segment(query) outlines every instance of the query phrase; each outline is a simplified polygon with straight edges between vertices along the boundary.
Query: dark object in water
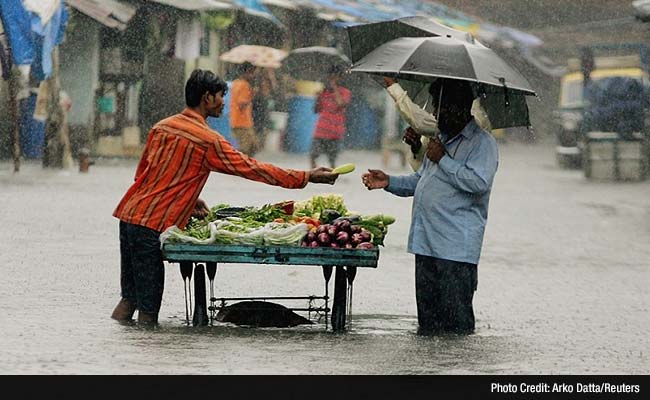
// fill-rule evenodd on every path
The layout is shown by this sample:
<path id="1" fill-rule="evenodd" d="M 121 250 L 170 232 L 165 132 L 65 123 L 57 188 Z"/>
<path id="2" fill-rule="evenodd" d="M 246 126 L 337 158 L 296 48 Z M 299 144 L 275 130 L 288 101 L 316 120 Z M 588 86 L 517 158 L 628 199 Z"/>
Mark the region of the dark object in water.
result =
<path id="1" fill-rule="evenodd" d="M 314 324 L 310 320 L 299 315 L 282 305 L 265 301 L 243 301 L 222 308 L 217 314 L 216 319 L 221 322 L 230 322 L 239 325 L 243 325 L 257 327 L 291 327 L 303 324 Z"/>

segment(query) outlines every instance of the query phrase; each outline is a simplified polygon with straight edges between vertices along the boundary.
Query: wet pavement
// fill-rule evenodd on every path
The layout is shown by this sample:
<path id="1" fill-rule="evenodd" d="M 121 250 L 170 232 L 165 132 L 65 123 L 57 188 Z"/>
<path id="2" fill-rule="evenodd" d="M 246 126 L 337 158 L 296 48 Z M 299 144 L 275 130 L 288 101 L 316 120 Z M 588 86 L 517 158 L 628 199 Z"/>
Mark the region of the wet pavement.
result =
<path id="1" fill-rule="evenodd" d="M 165 293 L 160 316 L 161 326 L 154 331 L 119 324 L 108 317 L 119 298 L 118 222 L 110 214 L 133 179 L 136 160 L 98 160 L 86 175 L 75 171 L 43 171 L 38 162 L 26 162 L 16 176 L 9 161 L 0 162 L 0 219 L 3 223 L 0 232 L 2 322 L 0 326 L 0 374 L 522 374 L 650 374 L 650 290 L 650 181 L 636 183 L 588 182 L 579 170 L 561 170 L 555 162 L 551 144 L 501 143 L 500 164 L 494 184 L 474 304 L 477 321 L 477 334 L 467 336 L 417 337 L 412 255 L 405 253 L 411 202 L 380 191 L 367 191 L 360 183 L 360 172 L 369 167 L 382 167 L 379 152 L 346 151 L 338 161 L 357 163 L 357 171 L 341 178 L 335 186 L 311 185 L 301 191 L 277 188 L 213 173 L 201 197 L 210 204 L 257 205 L 291 199 L 302 200 L 318 193 L 341 193 L 350 209 L 364 213 L 388 213 L 398 219 L 390 228 L 377 269 L 360 269 L 354 284 L 353 318 L 347 334 L 326 333 L 323 324 L 283 329 L 251 329 L 222 324 L 200 328 L 186 327 L 182 280 L 176 264 L 167 269 Z M 215 289 L 218 297 L 323 295 L 324 285 L 320 268 L 301 266 L 224 265 L 219 266 Z M 287 167 L 308 168 L 307 156 L 266 151 L 257 158 Z M 394 158 L 387 170 L 392 173 L 407 173 Z"/>

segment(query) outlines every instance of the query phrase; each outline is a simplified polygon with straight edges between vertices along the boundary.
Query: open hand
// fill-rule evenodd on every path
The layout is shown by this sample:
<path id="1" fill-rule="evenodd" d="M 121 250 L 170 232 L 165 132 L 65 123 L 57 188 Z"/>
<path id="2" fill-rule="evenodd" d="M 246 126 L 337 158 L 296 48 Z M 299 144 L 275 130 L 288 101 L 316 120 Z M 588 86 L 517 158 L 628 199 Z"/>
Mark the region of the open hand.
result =
<path id="1" fill-rule="evenodd" d="M 362 183 L 366 186 L 368 190 L 381 189 L 387 187 L 389 183 L 389 178 L 387 174 L 380 170 L 369 169 L 367 173 L 362 174 Z"/>
<path id="2" fill-rule="evenodd" d="M 310 170 L 309 182 L 313 183 L 317 183 L 334 184 L 339 175 L 331 172 L 333 168 L 322 167 L 318 167 Z"/>
<path id="3" fill-rule="evenodd" d="M 196 202 L 194 209 L 192 213 L 192 217 L 194 217 L 198 219 L 204 219 L 208 214 L 210 210 L 204 200 L 203 200 L 199 198 Z"/>

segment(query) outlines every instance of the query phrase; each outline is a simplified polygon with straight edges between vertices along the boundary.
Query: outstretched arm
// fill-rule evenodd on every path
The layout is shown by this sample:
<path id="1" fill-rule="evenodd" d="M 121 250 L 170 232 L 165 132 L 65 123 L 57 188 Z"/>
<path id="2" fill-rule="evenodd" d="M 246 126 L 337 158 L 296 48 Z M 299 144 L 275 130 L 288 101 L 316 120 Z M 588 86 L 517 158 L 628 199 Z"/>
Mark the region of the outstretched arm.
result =
<path id="1" fill-rule="evenodd" d="M 368 172 L 362 175 L 362 182 L 369 190 L 378 189 L 382 189 L 401 197 L 406 197 L 413 196 L 416 187 L 421 175 L 419 170 L 413 174 L 405 176 L 390 176 L 379 170 L 369 169 Z"/>
<path id="2" fill-rule="evenodd" d="M 229 142 L 219 135 L 215 138 L 214 142 L 209 145 L 205 160 L 207 168 L 213 171 L 239 176 L 243 178 L 276 186 L 293 189 L 306 187 L 307 182 L 333 184 L 339 175 L 332 173 L 330 168 L 321 167 L 306 171 L 302 171 L 282 168 L 269 163 L 263 163 L 236 150 Z"/>

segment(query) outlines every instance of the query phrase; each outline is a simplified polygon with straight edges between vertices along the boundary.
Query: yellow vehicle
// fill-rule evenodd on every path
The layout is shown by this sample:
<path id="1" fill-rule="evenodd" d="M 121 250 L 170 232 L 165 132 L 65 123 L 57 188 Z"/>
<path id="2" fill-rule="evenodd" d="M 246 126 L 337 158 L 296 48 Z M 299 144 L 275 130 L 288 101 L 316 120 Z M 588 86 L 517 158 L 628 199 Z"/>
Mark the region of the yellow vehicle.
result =
<path id="1" fill-rule="evenodd" d="M 558 108 L 555 115 L 558 128 L 556 153 L 559 164 L 564 167 L 572 167 L 579 168 L 581 164 L 581 152 L 580 145 L 583 132 L 582 126 L 584 106 L 583 95 L 583 75 L 580 69 L 580 63 L 578 59 L 570 59 L 567 73 L 561 78 Z M 639 79 L 646 87 L 650 81 L 647 72 L 641 66 L 640 56 L 619 56 L 617 57 L 595 57 L 595 67 L 590 74 L 590 79 L 594 82 L 600 82 L 607 79 L 619 77 Z"/>

